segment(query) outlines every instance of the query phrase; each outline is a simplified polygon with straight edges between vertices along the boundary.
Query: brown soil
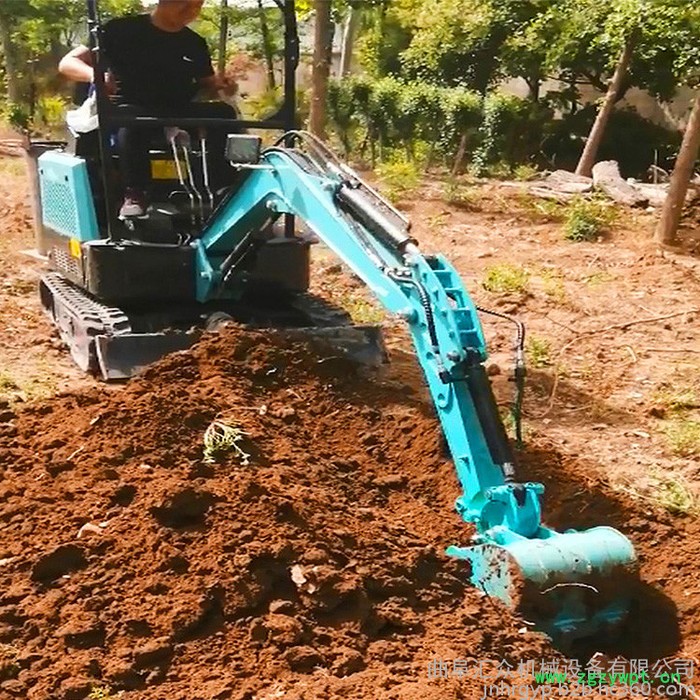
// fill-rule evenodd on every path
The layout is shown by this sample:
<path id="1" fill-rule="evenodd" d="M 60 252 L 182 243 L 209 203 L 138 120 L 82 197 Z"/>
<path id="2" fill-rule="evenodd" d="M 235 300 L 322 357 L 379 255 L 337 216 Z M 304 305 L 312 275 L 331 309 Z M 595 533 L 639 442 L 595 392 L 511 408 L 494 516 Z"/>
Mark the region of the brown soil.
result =
<path id="1" fill-rule="evenodd" d="M 428 664 L 435 659 L 509 663 L 556 658 L 558 653 L 523 621 L 467 585 L 465 568 L 441 554 L 447 544 L 467 542 L 470 532 L 452 510 L 459 489 L 406 337 L 398 324 L 385 320 L 393 364 L 381 379 L 358 376 L 354 369 L 279 336 L 233 329 L 167 359 L 121 389 L 98 386 L 72 369 L 40 315 L 31 281 L 41 267 L 17 254 L 32 241 L 20 178 L 7 198 L 6 219 L 14 220 L 3 242 L 3 301 L 0 316 L 8 327 L 0 352 L 4 365 L 0 435 L 0 698 L 51 699 L 86 698 L 95 687 L 125 691 L 124 698 L 240 699 L 315 698 L 481 698 L 484 682 L 477 678 L 428 679 Z M 534 335 L 551 343 L 549 362 L 532 371 L 521 476 L 546 483 L 545 521 L 556 528 L 613 525 L 632 538 L 640 557 L 642 584 L 626 633 L 585 651 L 651 660 L 700 656 L 699 522 L 692 515 L 670 514 L 652 494 L 651 468 L 696 487 L 696 459 L 672 453 L 662 430 L 677 410 L 660 390 L 697 389 L 697 313 L 621 328 L 607 327 L 695 308 L 699 286 L 693 257 L 659 257 L 643 238 L 650 216 L 615 231 L 615 245 L 562 243 L 558 225 L 533 218 L 523 206 L 487 190 L 477 212 L 446 207 L 428 186 L 413 217 L 426 249 L 443 252 L 455 263 L 480 304 L 520 312 Z M 316 250 L 314 290 L 339 303 L 349 303 L 358 319 L 376 314 L 365 293 L 323 249 Z M 203 459 L 202 433 L 219 416 L 241 428 L 250 464 L 230 453 L 212 464 Z M 506 261 L 530 271 L 528 290 L 494 295 L 478 287 L 489 266 Z M 488 325 L 497 393 L 507 403 L 510 329 Z"/>
<path id="2" fill-rule="evenodd" d="M 524 624 L 465 584 L 465 568 L 440 553 L 448 542 L 465 542 L 468 534 L 449 507 L 456 494 L 451 465 L 441 456 L 439 431 L 427 405 L 407 391 L 366 382 L 349 367 L 267 335 L 230 330 L 158 365 L 116 395 L 98 390 L 64 396 L 4 415 L 1 578 L 2 641 L 21 649 L 18 677 L 1 685 L 13 698 L 84 697 L 97 682 L 133 691 L 136 698 L 262 698 L 272 687 L 296 688 L 294 697 L 410 697 L 428 692 L 427 669 L 431 657 L 520 661 L 554 655 L 539 635 L 518 631 Z M 203 460 L 202 433 L 217 415 L 246 433 L 242 448 L 252 455 L 247 466 L 233 454 L 214 464 Z M 465 682 L 433 688 L 436 697 L 469 697 L 478 687 Z"/>

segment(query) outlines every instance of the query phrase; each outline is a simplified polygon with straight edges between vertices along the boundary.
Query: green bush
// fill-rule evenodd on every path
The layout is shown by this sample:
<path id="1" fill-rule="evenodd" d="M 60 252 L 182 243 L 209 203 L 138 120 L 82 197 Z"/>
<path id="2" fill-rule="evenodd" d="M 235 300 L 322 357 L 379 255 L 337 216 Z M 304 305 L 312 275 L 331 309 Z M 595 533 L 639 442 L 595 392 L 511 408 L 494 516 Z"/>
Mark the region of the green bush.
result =
<path id="1" fill-rule="evenodd" d="M 567 240 L 579 242 L 596 240 L 607 231 L 614 219 L 614 212 L 606 203 L 596 199 L 586 199 L 582 197 L 577 197 L 568 205 L 564 225 L 564 235 Z"/>
<path id="2" fill-rule="evenodd" d="M 382 184 L 382 189 L 390 200 L 397 201 L 409 194 L 418 187 L 420 180 L 420 176 L 417 168 L 415 164 L 407 160 L 397 160 L 392 162 L 383 163 L 378 166 L 376 171 Z"/>
<path id="3" fill-rule="evenodd" d="M 61 125 L 64 123 L 68 102 L 64 96 L 58 95 L 47 95 L 39 98 L 36 109 L 34 122 L 40 124 L 50 127 Z"/>

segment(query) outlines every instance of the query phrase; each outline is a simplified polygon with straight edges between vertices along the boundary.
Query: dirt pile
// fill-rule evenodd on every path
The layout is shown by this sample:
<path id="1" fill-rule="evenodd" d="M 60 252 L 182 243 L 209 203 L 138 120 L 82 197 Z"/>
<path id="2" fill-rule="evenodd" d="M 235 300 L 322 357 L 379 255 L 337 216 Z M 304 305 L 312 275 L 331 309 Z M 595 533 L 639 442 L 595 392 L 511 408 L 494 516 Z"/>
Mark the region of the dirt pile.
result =
<path id="1" fill-rule="evenodd" d="M 480 698 L 483 683 L 469 679 L 429 680 L 428 665 L 433 659 L 479 661 L 553 658 L 554 652 L 499 605 L 466 586 L 465 570 L 442 554 L 445 544 L 465 542 L 470 534 L 451 509 L 457 490 L 452 466 L 441 453 L 438 424 L 425 402 L 404 386 L 360 379 L 350 365 L 274 335 L 230 329 L 188 352 L 171 356 L 120 390 L 90 390 L 35 404 L 16 414 L 6 406 L 1 412 L 0 553 L 0 695 L 10 698 L 86 698 L 98 686 L 136 698 L 358 698 Z M 234 428 L 237 448 L 210 461 L 203 451 L 203 434 L 215 418 Z"/>

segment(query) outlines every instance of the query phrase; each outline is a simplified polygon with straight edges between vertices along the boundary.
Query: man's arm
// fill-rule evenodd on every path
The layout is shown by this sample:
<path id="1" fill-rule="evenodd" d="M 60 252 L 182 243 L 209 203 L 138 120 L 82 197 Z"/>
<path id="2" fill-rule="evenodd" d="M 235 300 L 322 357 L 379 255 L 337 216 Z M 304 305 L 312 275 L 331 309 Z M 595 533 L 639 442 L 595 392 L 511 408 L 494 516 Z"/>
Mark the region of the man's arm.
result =
<path id="1" fill-rule="evenodd" d="M 60 60 L 58 68 L 60 73 L 69 79 L 78 82 L 92 83 L 94 80 L 94 72 L 92 64 L 92 56 L 89 48 L 81 45 L 73 49 Z"/>
<path id="2" fill-rule="evenodd" d="M 209 75 L 199 79 L 199 86 L 208 94 L 215 96 L 220 92 L 227 96 L 232 96 L 236 94 L 237 90 L 237 85 L 235 81 L 224 76 L 214 75 Z"/>

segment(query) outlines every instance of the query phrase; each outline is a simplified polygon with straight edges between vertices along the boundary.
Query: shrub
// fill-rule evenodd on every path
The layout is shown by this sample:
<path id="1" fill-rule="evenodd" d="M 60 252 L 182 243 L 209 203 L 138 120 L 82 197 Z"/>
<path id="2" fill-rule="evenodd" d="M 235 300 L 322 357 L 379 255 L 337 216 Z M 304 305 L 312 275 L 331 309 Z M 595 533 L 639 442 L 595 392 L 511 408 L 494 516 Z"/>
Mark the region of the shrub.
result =
<path id="1" fill-rule="evenodd" d="M 579 242 L 596 240 L 605 233 L 614 219 L 614 211 L 605 203 L 597 199 L 586 199 L 582 197 L 575 197 L 568 206 L 564 226 L 564 237 L 568 240 Z"/>

